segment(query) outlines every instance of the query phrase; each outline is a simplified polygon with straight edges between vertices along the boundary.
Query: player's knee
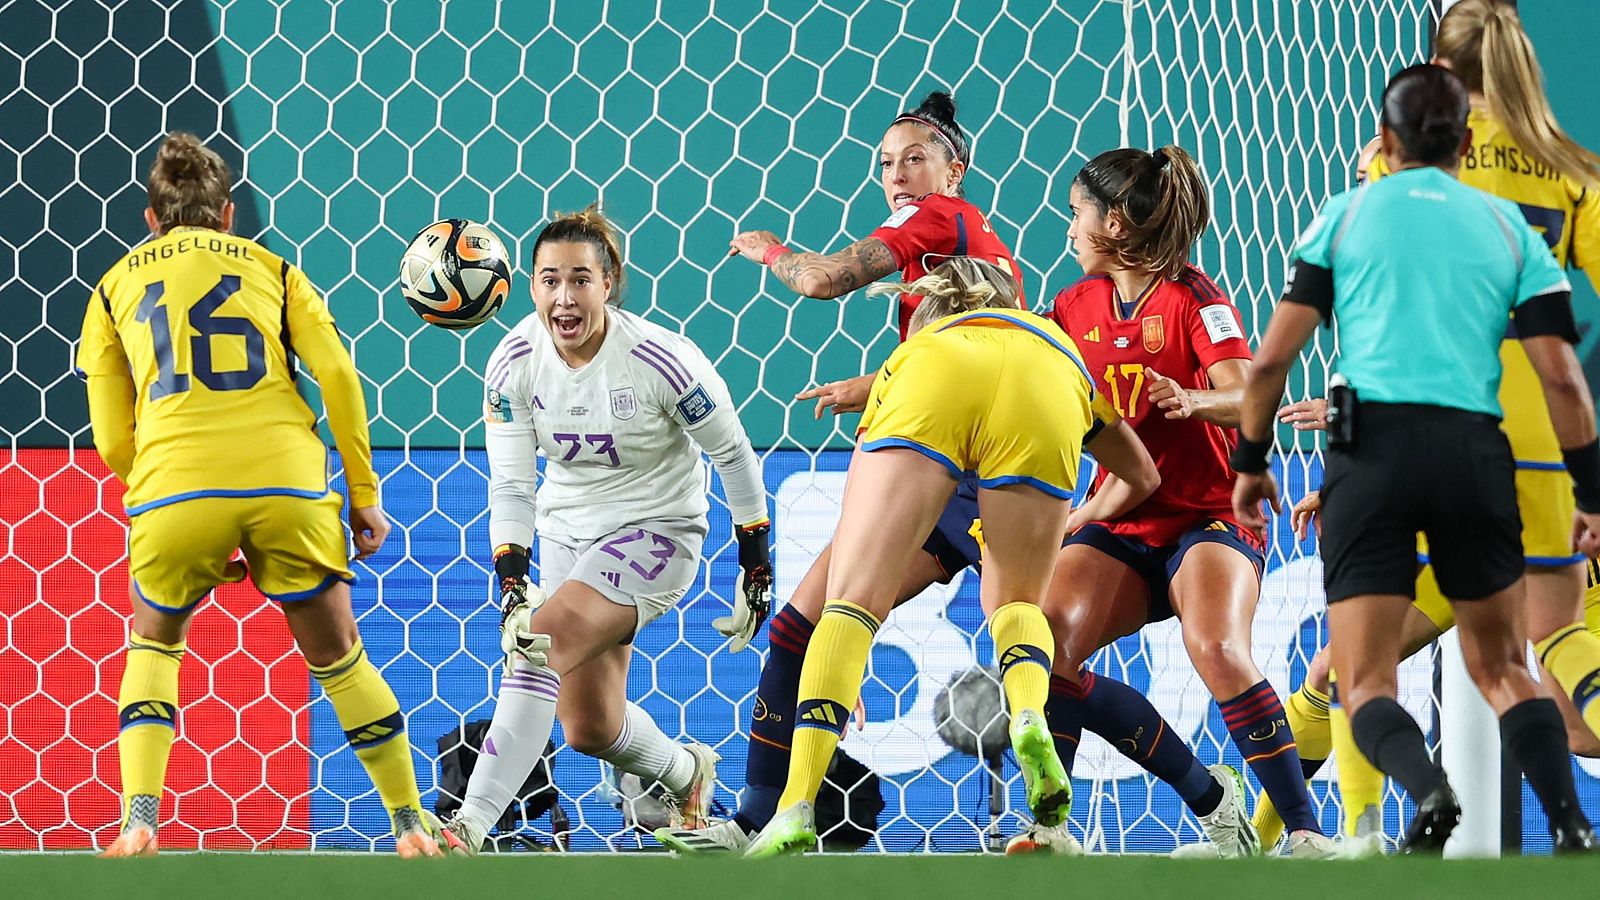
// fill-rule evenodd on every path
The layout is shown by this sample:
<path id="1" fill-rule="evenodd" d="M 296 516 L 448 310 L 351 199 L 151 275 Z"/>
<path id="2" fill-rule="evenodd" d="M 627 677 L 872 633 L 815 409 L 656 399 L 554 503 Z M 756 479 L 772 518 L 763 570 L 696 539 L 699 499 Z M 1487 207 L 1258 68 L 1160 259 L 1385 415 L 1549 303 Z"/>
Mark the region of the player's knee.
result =
<path id="1" fill-rule="evenodd" d="M 1202 680 L 1213 689 L 1213 693 L 1222 698 L 1234 696 L 1258 682 L 1260 676 L 1250 655 L 1248 642 L 1224 638 L 1206 638 L 1188 641 L 1191 660 Z"/>
<path id="2" fill-rule="evenodd" d="M 308 665 L 312 667 L 324 667 L 329 666 L 342 659 L 351 651 L 360 636 L 352 622 L 350 629 L 330 628 L 318 633 L 303 637 L 297 633 L 295 637 L 302 655 Z"/>
<path id="3" fill-rule="evenodd" d="M 1508 641 L 1495 640 L 1486 642 L 1462 642 L 1463 657 L 1468 673 L 1475 683 L 1482 686 L 1499 684 L 1519 676 L 1527 677 L 1525 661 L 1519 647 Z"/>
<path id="4" fill-rule="evenodd" d="M 130 631 L 145 639 L 167 644 L 181 643 L 185 638 L 189 619 L 193 608 L 177 611 L 160 609 L 149 604 L 135 601 Z"/>
<path id="5" fill-rule="evenodd" d="M 616 741 L 620 728 L 618 723 L 605 721 L 604 717 L 590 716 L 578 714 L 568 716 L 562 719 L 563 734 L 568 744 L 574 749 L 583 754 L 593 756 L 606 750 Z"/>
<path id="6" fill-rule="evenodd" d="M 1056 640 L 1057 647 L 1056 662 L 1068 665 L 1071 671 L 1076 671 L 1077 667 L 1094 648 L 1089 645 L 1099 636 L 1090 634 L 1092 630 L 1089 612 L 1083 604 L 1065 604 L 1053 603 L 1046 601 L 1041 608 Z"/>

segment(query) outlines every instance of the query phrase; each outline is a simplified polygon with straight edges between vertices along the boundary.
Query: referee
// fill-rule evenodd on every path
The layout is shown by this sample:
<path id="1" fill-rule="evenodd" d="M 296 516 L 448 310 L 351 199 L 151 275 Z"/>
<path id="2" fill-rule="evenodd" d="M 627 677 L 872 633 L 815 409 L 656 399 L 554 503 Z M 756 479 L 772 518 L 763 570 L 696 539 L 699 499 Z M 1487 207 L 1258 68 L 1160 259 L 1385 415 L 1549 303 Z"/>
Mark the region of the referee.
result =
<path id="1" fill-rule="evenodd" d="M 1416 534 L 1425 533 L 1440 588 L 1451 600 L 1469 673 L 1500 718 L 1501 739 L 1545 807 L 1557 851 L 1594 851 L 1595 838 L 1575 794 L 1562 719 L 1553 700 L 1540 698 L 1525 665 L 1523 558 L 1512 454 L 1498 423 L 1499 348 L 1509 320 L 1538 374 L 1575 488 L 1577 547 L 1591 557 L 1600 551 L 1600 450 L 1590 393 L 1570 344 L 1577 339 L 1567 280 L 1541 238 L 1527 225 L 1516 205 L 1465 186 L 1454 178 L 1468 143 L 1469 96 L 1458 78 L 1442 66 L 1417 65 L 1397 73 L 1383 93 L 1381 147 L 1393 176 L 1330 198 L 1291 253 L 1292 276 L 1255 358 L 1242 405 L 1234 505 L 1242 524 L 1263 528 L 1262 499 L 1279 511 L 1277 487 L 1267 469 L 1274 417 L 1290 367 L 1322 319 L 1334 326 L 1347 391 L 1334 390 L 1323 496 L 1322 549 L 1333 665 L 1358 748 L 1373 764 L 1402 784 L 1418 806 L 1403 846 L 1407 852 L 1439 852 L 1459 819 L 1460 807 L 1442 768 L 1430 759 L 1419 727 L 1396 701 L 1396 672 L 1401 650 L 1400 621 L 1414 595 Z"/>

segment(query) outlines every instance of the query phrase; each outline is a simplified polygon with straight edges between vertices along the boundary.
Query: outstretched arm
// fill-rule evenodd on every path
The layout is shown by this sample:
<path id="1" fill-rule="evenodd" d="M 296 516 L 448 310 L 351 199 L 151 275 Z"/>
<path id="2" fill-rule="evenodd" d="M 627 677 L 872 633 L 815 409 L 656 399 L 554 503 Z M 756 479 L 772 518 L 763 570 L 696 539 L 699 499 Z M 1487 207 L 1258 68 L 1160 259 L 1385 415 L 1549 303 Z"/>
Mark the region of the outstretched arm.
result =
<path id="1" fill-rule="evenodd" d="M 893 253 L 883 241 L 874 237 L 865 238 L 833 254 L 790 251 L 772 232 L 750 231 L 739 234 L 731 241 L 729 255 L 741 255 L 752 261 L 768 265 L 776 277 L 792 290 L 802 295 L 818 299 L 834 299 L 880 279 L 898 270 Z"/>

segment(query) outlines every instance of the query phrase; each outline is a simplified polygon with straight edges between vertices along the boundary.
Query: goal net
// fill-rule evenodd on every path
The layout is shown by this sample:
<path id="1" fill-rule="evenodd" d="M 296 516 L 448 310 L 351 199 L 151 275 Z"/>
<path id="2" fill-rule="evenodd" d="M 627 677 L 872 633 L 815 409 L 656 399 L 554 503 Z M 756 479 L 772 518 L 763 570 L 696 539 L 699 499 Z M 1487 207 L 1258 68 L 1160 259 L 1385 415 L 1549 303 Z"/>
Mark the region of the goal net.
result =
<path id="1" fill-rule="evenodd" d="M 813 383 L 873 371 L 895 344 L 887 304 L 855 295 L 837 303 L 799 299 L 743 261 L 718 265 L 735 230 L 766 227 L 804 249 L 835 250 L 885 217 L 873 151 L 886 123 L 931 88 L 953 89 L 975 149 L 967 190 L 1017 252 L 1036 308 L 1079 275 L 1066 249 L 1068 183 L 1081 164 L 1105 148 L 1181 143 L 1198 157 L 1211 186 L 1215 218 L 1197 259 L 1232 294 L 1256 337 L 1282 282 L 1289 245 L 1323 199 L 1351 184 L 1352 159 L 1376 127 L 1374 98 L 1394 69 L 1423 58 L 1433 13 L 1427 0 L 1159 0 L 575 3 L 524 8 L 403 0 L 382 6 L 164 1 L 161 5 L 21 1 L 0 11 L 0 161 L 21 177 L 0 192 L 0 280 L 4 293 L 0 471 L 0 695 L 0 848 L 71 848 L 106 844 L 118 814 L 114 711 L 126 625 L 125 524 L 118 485 L 94 453 L 71 354 L 90 286 L 142 234 L 143 174 L 165 129 L 198 131 L 239 171 L 237 230 L 298 261 L 328 297 L 365 380 L 385 505 L 397 528 L 352 591 L 367 649 L 401 698 L 427 801 L 433 802 L 438 738 L 493 711 L 499 653 L 489 575 L 478 373 L 504 329 L 530 308 L 522 275 L 501 319 L 463 336 L 420 324 L 394 289 L 403 242 L 444 215 L 485 221 L 525 260 L 540 222 L 598 199 L 627 233 L 631 309 L 688 334 L 716 360 L 761 455 L 776 511 L 777 598 L 785 598 L 833 531 L 854 419 L 817 419 L 791 396 Z M 161 840 L 170 848 L 381 848 L 388 825 L 376 797 L 271 607 L 248 586 L 222 588 L 194 619 Z M 934 700 L 951 677 L 993 659 L 970 573 L 898 610 L 879 634 L 864 694 L 869 723 L 842 747 L 880 775 L 884 802 L 875 850 L 970 850 L 984 845 L 990 776 L 978 760 L 948 749 L 935 734 Z M 709 621 L 727 609 L 736 567 L 725 509 L 714 507 L 703 575 L 682 606 L 638 636 L 629 690 L 669 731 L 711 744 L 723 754 L 721 803 L 735 806 L 764 635 L 747 654 L 728 655 Z M 1174 795 L 1093 738 L 1079 756 L 1075 824 L 1102 850 L 1160 852 L 1197 835 Z M 1205 761 L 1240 760 L 1169 622 L 1106 649 L 1093 666 L 1148 693 Z M 1257 660 L 1281 693 L 1296 686 L 1321 638 L 1319 563 L 1278 521 L 1255 631 Z M 636 846 L 598 763 L 562 747 L 553 766 L 574 849 Z M 1315 442 L 1287 435 L 1280 464 L 1291 502 L 1321 477 Z M 1292 383 L 1297 397 L 1319 393 L 1332 349 L 1323 336 Z M 1428 722 L 1428 667 L 1407 668 L 1405 699 Z M 1006 762 L 1003 832 L 1020 826 L 1021 780 Z M 1321 781 L 1314 792 L 1330 829 L 1335 815 Z M 547 817 L 528 831 L 549 838 Z"/>

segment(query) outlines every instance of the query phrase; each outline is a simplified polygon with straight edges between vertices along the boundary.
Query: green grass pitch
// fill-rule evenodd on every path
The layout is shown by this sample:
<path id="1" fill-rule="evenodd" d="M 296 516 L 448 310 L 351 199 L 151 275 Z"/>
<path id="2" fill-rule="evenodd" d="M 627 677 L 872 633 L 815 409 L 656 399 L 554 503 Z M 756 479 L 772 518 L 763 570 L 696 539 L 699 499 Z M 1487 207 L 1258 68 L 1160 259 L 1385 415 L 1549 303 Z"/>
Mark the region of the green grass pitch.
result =
<path id="1" fill-rule="evenodd" d="M 1309 862 L 1264 859 L 1241 861 L 1175 861 L 1153 857 L 1096 857 L 1076 860 L 995 858 L 976 856 L 838 856 L 755 862 L 734 858 L 676 859 L 656 854 L 531 855 L 407 862 L 381 855 L 171 854 L 152 860 L 106 861 L 79 855 L 0 855 L 0 897 L 219 899 L 223 900 L 329 898 L 344 900 L 622 900 L 687 897 L 709 900 L 942 898 L 973 900 L 1185 900 L 1195 898 L 1412 900 L 1474 897 L 1551 899 L 1600 895 L 1600 859 L 1527 858 L 1475 861 L 1409 859 Z"/>

